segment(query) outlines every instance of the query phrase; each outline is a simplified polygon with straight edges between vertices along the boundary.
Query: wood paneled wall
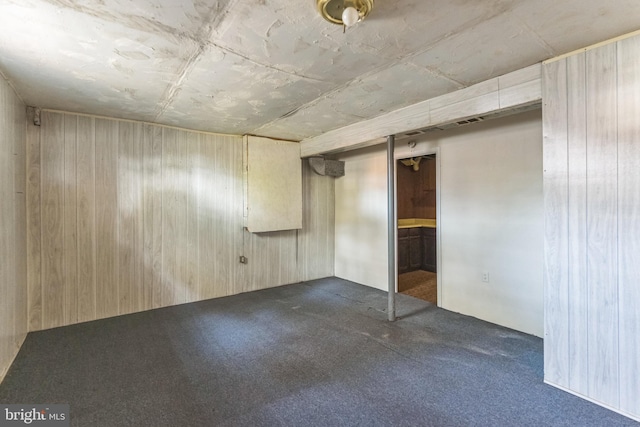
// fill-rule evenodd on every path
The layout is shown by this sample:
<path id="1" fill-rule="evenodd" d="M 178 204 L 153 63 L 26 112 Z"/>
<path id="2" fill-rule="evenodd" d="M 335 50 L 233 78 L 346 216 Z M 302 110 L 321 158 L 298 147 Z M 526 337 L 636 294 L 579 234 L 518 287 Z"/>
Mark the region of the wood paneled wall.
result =
<path id="1" fill-rule="evenodd" d="M 298 257 L 300 268 L 301 280 L 310 280 L 334 275 L 335 243 L 335 178 L 317 175 L 310 167 L 308 161 L 304 158 L 302 171 L 303 199 L 303 224 L 302 229 L 298 231 Z"/>
<path id="2" fill-rule="evenodd" d="M 26 231 L 25 214 L 25 141 L 26 107 L 0 74 L 0 382 L 4 377 L 8 368 L 16 355 L 26 336 L 27 327 L 26 248 L 25 235 Z"/>
<path id="3" fill-rule="evenodd" d="M 397 160 L 397 207 L 398 219 L 418 218 L 431 219 L 436 219 L 436 167 L 435 158 L 431 157 L 424 157 L 420 162 L 419 170 L 415 171 L 412 167 L 407 167 Z"/>
<path id="4" fill-rule="evenodd" d="M 253 234 L 243 229 L 242 138 L 234 136 L 215 135 L 127 121 L 44 111 L 41 128 L 29 125 L 28 158 L 29 175 L 28 212 L 29 324 L 32 331 L 150 309 L 228 295 L 333 275 L 333 245 L 334 183 L 330 178 L 311 175 L 305 161 L 303 205 L 304 219 L 303 230 Z M 239 264 L 239 255 L 248 257 L 248 264 Z"/>
<path id="5" fill-rule="evenodd" d="M 640 37 L 633 37 L 549 63 L 543 66 L 544 176 L 545 208 L 545 381 L 584 396 L 640 420 L 640 125 Z"/>

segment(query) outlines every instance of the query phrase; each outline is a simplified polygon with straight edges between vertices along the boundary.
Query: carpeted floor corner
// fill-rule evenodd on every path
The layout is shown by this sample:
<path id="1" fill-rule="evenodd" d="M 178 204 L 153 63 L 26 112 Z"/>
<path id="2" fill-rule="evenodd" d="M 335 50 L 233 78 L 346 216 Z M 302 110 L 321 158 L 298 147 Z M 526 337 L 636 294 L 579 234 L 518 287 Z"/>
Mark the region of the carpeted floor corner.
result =
<path id="1" fill-rule="evenodd" d="M 541 339 L 437 308 L 431 304 L 403 295 L 397 295 L 399 321 L 386 322 L 386 293 L 339 279 L 329 278 L 245 294 L 96 321 L 29 334 L 17 358 L 0 387 L 0 403 L 70 403 L 72 426 L 517 426 L 630 426 L 638 423 L 543 383 Z"/>

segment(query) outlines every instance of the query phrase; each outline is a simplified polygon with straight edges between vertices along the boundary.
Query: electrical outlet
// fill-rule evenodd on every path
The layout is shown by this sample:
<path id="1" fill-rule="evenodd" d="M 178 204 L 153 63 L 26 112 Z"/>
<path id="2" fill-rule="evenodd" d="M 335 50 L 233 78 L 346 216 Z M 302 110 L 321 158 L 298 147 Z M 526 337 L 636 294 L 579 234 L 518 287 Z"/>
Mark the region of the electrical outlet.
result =
<path id="1" fill-rule="evenodd" d="M 489 283 L 489 272 L 483 272 L 482 275 L 482 282 Z"/>
<path id="2" fill-rule="evenodd" d="M 247 264 L 248 262 L 248 261 L 247 257 L 243 256 L 240 256 L 239 258 L 239 262 L 243 264 Z"/>

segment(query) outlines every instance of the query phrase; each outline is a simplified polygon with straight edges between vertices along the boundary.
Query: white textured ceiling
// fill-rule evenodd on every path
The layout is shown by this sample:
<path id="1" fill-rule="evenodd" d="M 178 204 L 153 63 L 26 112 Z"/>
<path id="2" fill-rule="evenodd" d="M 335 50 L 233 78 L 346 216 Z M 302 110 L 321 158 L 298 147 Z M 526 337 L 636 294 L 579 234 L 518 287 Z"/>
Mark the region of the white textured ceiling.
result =
<path id="1" fill-rule="evenodd" d="M 33 106 L 132 119 L 229 134 L 252 134 L 299 140 L 378 115 L 470 85 L 588 45 L 640 29 L 640 0 L 376 0 L 371 16 L 343 34 L 341 27 L 325 22 L 316 12 L 313 0 L 0 0 L 0 69 L 27 104 Z"/>

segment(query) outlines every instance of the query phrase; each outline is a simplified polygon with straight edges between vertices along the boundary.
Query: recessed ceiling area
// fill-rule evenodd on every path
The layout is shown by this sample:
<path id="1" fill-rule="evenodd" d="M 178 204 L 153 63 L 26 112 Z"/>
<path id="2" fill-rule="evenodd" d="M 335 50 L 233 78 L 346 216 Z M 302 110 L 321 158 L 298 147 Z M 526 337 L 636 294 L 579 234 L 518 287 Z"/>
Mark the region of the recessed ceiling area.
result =
<path id="1" fill-rule="evenodd" d="M 0 70 L 29 106 L 131 119 L 227 134 L 249 134 L 297 140 L 310 137 L 426 100 L 637 29 L 640 4 L 634 0 L 595 1 L 591 0 L 508 0 L 504 1 L 444 0 L 376 0 L 369 17 L 343 32 L 343 28 L 325 21 L 316 10 L 316 1 L 162 0 L 5 0 L 0 3 Z"/>

